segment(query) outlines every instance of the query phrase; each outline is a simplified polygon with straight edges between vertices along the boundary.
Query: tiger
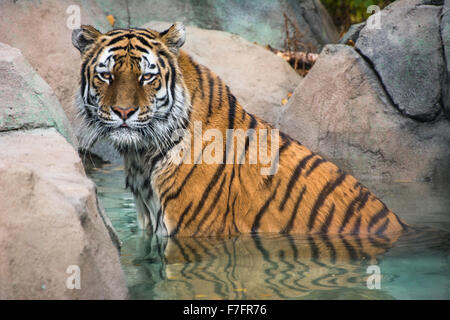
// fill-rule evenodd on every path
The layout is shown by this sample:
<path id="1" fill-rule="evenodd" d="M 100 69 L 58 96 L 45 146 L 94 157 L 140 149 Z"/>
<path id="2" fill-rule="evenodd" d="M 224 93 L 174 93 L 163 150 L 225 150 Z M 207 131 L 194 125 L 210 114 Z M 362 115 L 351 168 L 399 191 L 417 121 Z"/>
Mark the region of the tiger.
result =
<path id="1" fill-rule="evenodd" d="M 81 72 L 80 87 L 76 95 L 76 102 L 83 125 L 80 131 L 80 145 L 86 150 L 99 139 L 107 139 L 124 158 L 125 184 L 133 193 L 140 228 L 162 236 L 228 236 L 246 233 L 315 234 L 369 234 L 384 235 L 404 232 L 409 226 L 362 184 L 334 164 L 258 117 L 245 111 L 225 83 L 210 69 L 195 62 L 191 56 L 181 49 L 186 39 L 186 30 L 180 22 L 161 32 L 144 28 L 116 29 L 103 33 L 91 26 L 84 25 L 72 32 L 72 43 L 81 53 Z M 227 137 L 226 143 L 218 138 Z"/>

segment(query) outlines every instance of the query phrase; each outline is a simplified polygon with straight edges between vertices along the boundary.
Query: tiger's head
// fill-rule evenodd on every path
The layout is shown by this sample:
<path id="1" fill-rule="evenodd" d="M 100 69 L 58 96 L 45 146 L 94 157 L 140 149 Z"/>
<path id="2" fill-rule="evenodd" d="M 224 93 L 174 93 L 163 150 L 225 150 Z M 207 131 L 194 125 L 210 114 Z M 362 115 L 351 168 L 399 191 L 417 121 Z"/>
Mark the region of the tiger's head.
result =
<path id="1" fill-rule="evenodd" d="M 185 85 L 177 63 L 179 48 L 185 43 L 185 29 L 182 24 L 176 23 L 164 32 L 138 28 L 113 30 L 103 34 L 92 26 L 84 26 L 72 32 L 72 43 L 80 51 L 82 59 L 80 88 L 76 100 L 84 126 L 80 135 L 80 145 L 86 149 L 93 145 L 99 138 L 109 138 L 119 152 L 125 153 L 132 148 L 138 149 L 152 148 L 161 150 L 170 146 L 173 131 L 186 128 L 190 105 Z"/>

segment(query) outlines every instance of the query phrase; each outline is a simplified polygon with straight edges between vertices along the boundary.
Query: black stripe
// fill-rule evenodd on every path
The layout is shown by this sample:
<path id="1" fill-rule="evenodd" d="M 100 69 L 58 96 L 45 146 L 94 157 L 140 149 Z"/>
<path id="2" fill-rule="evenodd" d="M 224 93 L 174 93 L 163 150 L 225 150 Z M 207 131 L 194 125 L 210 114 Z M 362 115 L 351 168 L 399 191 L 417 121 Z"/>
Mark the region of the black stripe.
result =
<path id="1" fill-rule="evenodd" d="M 200 91 L 202 95 L 202 97 L 204 97 L 204 93 L 203 82 L 202 73 L 199 65 L 193 61 L 191 57 L 189 56 L 190 61 L 195 70 L 197 74 L 199 83 Z"/>
<path id="2" fill-rule="evenodd" d="M 220 109 L 222 105 L 222 93 L 223 89 L 222 86 L 222 82 L 219 78 L 217 82 L 218 84 L 218 99 L 219 103 L 218 108 Z"/>
<path id="3" fill-rule="evenodd" d="M 308 236 L 308 239 L 307 239 L 310 244 L 311 252 L 311 260 L 317 260 L 319 257 L 319 250 L 314 240 L 311 236 Z"/>
<path id="4" fill-rule="evenodd" d="M 215 208 L 217 204 L 219 199 L 222 194 L 223 187 L 225 183 L 227 176 L 226 172 L 224 175 L 221 183 L 218 190 L 217 189 L 216 194 L 208 209 L 203 217 L 198 224 L 197 228 L 193 235 L 195 236 L 199 232 L 201 227 L 206 220 L 211 214 Z"/>
<path id="5" fill-rule="evenodd" d="M 323 241 L 330 251 L 330 259 L 332 264 L 335 264 L 336 262 L 336 249 L 335 249 L 333 244 L 330 240 L 329 237 L 323 234 L 321 234 L 320 237 L 322 241 Z M 334 208 L 333 206 L 333 210 L 334 212 Z"/>
<path id="6" fill-rule="evenodd" d="M 248 114 L 250 117 L 250 123 L 248 129 L 255 129 L 257 124 L 257 120 L 256 119 L 252 114 Z M 250 142 L 250 138 L 252 138 L 253 141 L 253 135 L 247 134 L 245 142 L 244 149 L 245 151 L 244 156 L 247 154 Z M 245 112 L 244 113 L 245 115 Z"/>
<path id="7" fill-rule="evenodd" d="M 202 197 L 198 205 L 189 220 L 186 222 L 185 227 L 187 228 L 195 219 L 203 207 L 211 191 L 217 182 L 218 180 L 225 168 L 225 163 L 221 163 L 216 171 L 213 177 L 210 181 L 208 185 L 202 195 Z"/>
<path id="8" fill-rule="evenodd" d="M 83 98 L 83 102 L 85 98 L 84 95 L 86 85 L 86 77 L 85 73 L 87 65 L 89 61 L 89 59 L 87 59 L 82 63 L 81 70 L 81 83 L 80 88 L 81 92 L 80 93 Z M 90 80 L 88 79 L 87 79 L 88 82 Z"/>
<path id="9" fill-rule="evenodd" d="M 166 68 L 166 65 L 163 58 L 162 57 L 158 57 L 158 63 L 160 64 L 161 68 Z"/>
<path id="10" fill-rule="evenodd" d="M 339 170 L 338 169 L 339 176 L 334 182 L 330 181 L 327 183 L 320 193 L 311 211 L 311 213 L 309 217 L 308 226 L 308 231 L 311 231 L 314 225 L 315 220 L 318 214 L 319 210 L 322 206 L 329 195 L 346 179 L 347 175 L 341 171 Z"/>
<path id="11" fill-rule="evenodd" d="M 390 247 L 391 246 L 387 243 L 384 243 L 370 236 L 369 235 L 368 239 L 371 244 L 372 245 L 377 248 L 381 248 L 385 250 L 389 249 Z"/>
<path id="12" fill-rule="evenodd" d="M 172 232 L 170 235 L 171 236 L 172 236 L 178 233 L 182 223 L 183 223 L 184 220 L 192 205 L 192 200 L 186 208 L 185 208 L 180 216 L 178 223 L 176 227 Z"/>
<path id="13" fill-rule="evenodd" d="M 225 213 L 223 214 L 222 225 L 221 229 L 219 230 L 219 234 L 222 234 L 225 228 L 226 224 L 226 218 L 228 217 L 230 209 L 230 200 L 232 189 L 232 185 L 235 175 L 235 174 L 234 165 L 232 170 L 231 177 L 229 183 L 227 199 L 227 207 Z M 236 198 L 235 199 L 236 201 Z"/>
<path id="14" fill-rule="evenodd" d="M 355 198 L 353 200 L 348 206 L 344 215 L 341 225 L 339 229 L 339 233 L 341 233 L 344 229 L 350 220 L 350 219 L 355 213 L 356 205 L 360 204 L 361 200 L 362 199 L 367 196 L 368 192 L 367 190 L 361 188 L 360 191 L 359 195 Z"/>
<path id="15" fill-rule="evenodd" d="M 208 113 L 207 117 L 209 118 L 211 116 L 212 112 L 212 108 L 214 89 L 214 79 L 212 78 L 210 73 L 208 72 L 207 74 L 208 78 L 209 88 L 209 98 L 208 109 Z"/>
<path id="16" fill-rule="evenodd" d="M 170 86 L 170 94 L 171 92 L 172 101 L 176 100 L 175 99 L 175 93 L 176 75 L 176 70 L 174 66 L 170 60 L 168 60 L 169 67 L 170 73 L 171 78 L 169 79 L 171 83 Z M 166 83 L 166 87 L 168 85 L 167 81 Z M 173 107 L 173 104 L 172 105 Z"/>
<path id="17" fill-rule="evenodd" d="M 365 193 L 358 206 L 358 210 L 361 210 L 366 204 L 371 194 L 366 188 L 365 189 L 364 187 Z"/>
<path id="18" fill-rule="evenodd" d="M 326 162 L 326 160 L 322 158 L 317 158 L 313 163 L 309 169 L 307 171 L 305 175 L 307 178 L 321 163 Z"/>
<path id="19" fill-rule="evenodd" d="M 356 250 L 352 245 L 352 244 L 345 240 L 344 236 L 340 235 L 339 236 L 339 237 L 343 243 L 344 244 L 344 248 L 348 251 L 350 259 L 350 261 L 354 261 L 358 259 L 358 255 Z"/>
<path id="20" fill-rule="evenodd" d="M 169 60 L 171 56 L 170 55 L 170 54 L 161 48 L 160 47 L 157 53 L 157 55 L 160 55 L 166 57 L 167 60 Z"/>
<path id="21" fill-rule="evenodd" d="M 284 142 L 280 149 L 279 150 L 279 154 L 281 157 L 281 155 L 291 144 L 291 140 L 289 139 L 285 140 L 283 140 Z"/>
<path id="22" fill-rule="evenodd" d="M 388 226 L 390 221 L 388 220 L 390 219 L 386 219 L 386 220 L 383 225 L 380 226 L 375 232 L 375 234 L 379 235 L 384 233 L 386 230 Z"/>
<path id="23" fill-rule="evenodd" d="M 166 88 L 168 86 L 170 74 L 171 70 L 170 69 L 168 70 L 167 71 L 164 77 L 165 81 Z"/>
<path id="24" fill-rule="evenodd" d="M 190 178 L 193 172 L 197 167 L 197 163 L 196 165 L 195 163 L 189 172 L 186 176 L 178 189 L 173 193 L 167 196 L 167 198 L 163 200 L 164 202 L 164 206 L 166 206 L 168 202 L 174 199 L 178 198 L 182 190 L 185 186 L 187 182 Z M 161 196 L 161 199 L 163 199 L 164 195 L 172 188 L 169 188 L 163 192 Z"/>
<path id="25" fill-rule="evenodd" d="M 122 34 L 124 35 L 121 35 L 110 40 L 105 46 L 106 47 L 110 46 L 125 39 L 126 38 L 126 34 Z"/>
<path id="26" fill-rule="evenodd" d="M 321 227 L 320 232 L 325 234 L 327 233 L 335 212 L 335 204 L 333 203 L 327 216 L 325 220 L 325 221 Z"/>
<path id="27" fill-rule="evenodd" d="M 157 162 L 161 160 L 164 156 L 165 154 L 161 152 L 158 155 L 152 158 L 150 166 L 150 170 L 153 170 L 154 167 Z"/>
<path id="28" fill-rule="evenodd" d="M 370 221 L 368 225 L 368 230 L 370 233 L 370 231 L 375 224 L 379 221 L 384 218 L 388 215 L 389 211 L 385 205 L 383 203 L 383 207 L 373 216 L 372 216 Z"/>
<path id="29" fill-rule="evenodd" d="M 361 225 L 361 216 L 359 216 L 356 221 L 350 233 L 353 234 L 359 234 L 360 229 Z"/>
<path id="30" fill-rule="evenodd" d="M 301 202 L 306 191 L 306 186 L 304 186 L 297 199 L 291 214 L 291 216 L 288 222 L 284 228 L 282 229 L 280 233 L 285 234 L 289 234 L 292 229 L 293 228 L 295 219 L 299 210 L 298 209 Z"/>
<path id="31" fill-rule="evenodd" d="M 312 152 L 311 154 L 303 158 L 299 162 L 296 168 L 295 168 L 287 187 L 282 201 L 281 202 L 279 206 L 279 210 L 284 210 L 285 204 L 291 193 L 293 188 L 297 181 L 301 173 L 301 172 L 311 158 L 315 156 Z"/>
<path id="32" fill-rule="evenodd" d="M 149 51 L 145 48 L 142 47 L 138 45 L 136 45 L 135 48 L 140 51 L 142 52 L 149 53 Z"/>
<path id="33" fill-rule="evenodd" d="M 228 121 L 229 119 L 228 128 L 230 129 L 234 129 L 234 123 L 236 111 L 236 99 L 234 95 L 233 94 L 232 95 L 228 86 L 226 86 L 227 93 L 229 106 L 229 114 Z"/>
<path id="34" fill-rule="evenodd" d="M 119 46 L 111 48 L 108 50 L 111 51 L 126 50 L 128 49 L 128 45 L 126 46 Z"/>
<path id="35" fill-rule="evenodd" d="M 155 39 L 155 37 L 154 36 L 144 32 L 137 32 L 133 33 L 141 36 L 142 36 L 146 38 L 150 41 L 154 41 Z"/>
<path id="36" fill-rule="evenodd" d="M 251 229 L 252 232 L 257 232 L 259 228 L 261 220 L 263 216 L 266 212 L 269 207 L 270 204 L 276 196 L 277 191 L 281 181 L 280 180 L 272 193 L 269 197 L 256 215 Z"/>
<path id="37" fill-rule="evenodd" d="M 239 233 L 240 233 L 240 229 L 239 231 L 238 227 L 236 223 L 235 212 L 235 204 L 238 197 L 238 195 L 235 195 L 232 205 L 232 219 L 233 225 L 235 229 L 236 232 Z"/>
<path id="38" fill-rule="evenodd" d="M 137 35 L 134 35 L 135 38 L 141 42 L 141 43 L 150 48 L 154 48 L 153 47 L 146 39 L 141 36 Z"/>
<path id="39" fill-rule="evenodd" d="M 127 32 L 129 31 L 126 29 L 117 29 L 115 30 L 110 32 L 105 35 L 110 36 L 114 36 L 118 34 L 123 34 L 123 35 Z"/>
<path id="40" fill-rule="evenodd" d="M 402 229 L 403 230 L 407 230 L 408 228 L 408 227 L 397 215 L 393 214 L 400 225 L 401 225 Z"/>

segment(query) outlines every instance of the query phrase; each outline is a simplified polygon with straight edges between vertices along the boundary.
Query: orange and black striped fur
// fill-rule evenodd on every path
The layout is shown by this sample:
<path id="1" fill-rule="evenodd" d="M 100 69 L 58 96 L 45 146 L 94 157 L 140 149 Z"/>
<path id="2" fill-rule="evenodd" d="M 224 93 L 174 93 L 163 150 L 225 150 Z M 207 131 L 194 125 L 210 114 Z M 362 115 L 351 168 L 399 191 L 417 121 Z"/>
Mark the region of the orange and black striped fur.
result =
<path id="1" fill-rule="evenodd" d="M 407 226 L 366 188 L 353 177 L 343 172 L 333 164 L 286 135 L 280 133 L 278 154 L 270 164 L 250 163 L 250 145 L 264 135 L 264 128 L 273 133 L 271 125 L 245 111 L 230 91 L 229 87 L 209 69 L 194 62 L 189 55 L 179 49 L 186 39 L 183 25 L 176 24 L 162 33 L 146 29 L 117 29 L 104 34 L 87 25 L 73 32 L 73 43 L 82 52 L 81 86 L 77 99 L 85 125 L 80 143 L 87 147 L 99 138 L 107 137 L 124 157 L 127 185 L 134 194 L 141 226 L 158 234 L 196 236 L 227 235 L 252 232 L 352 234 L 386 234 L 403 231 Z M 227 129 L 247 131 L 254 128 L 255 135 L 246 136 L 243 143 L 236 143 L 233 163 L 228 163 L 225 141 L 219 142 L 223 148 L 210 149 L 216 138 L 204 138 L 198 147 L 193 140 L 196 122 L 202 125 L 202 133 L 212 128 L 227 138 Z M 183 150 L 192 163 L 175 161 L 173 156 Z M 273 175 L 263 175 L 261 169 L 274 164 L 278 165 Z M 199 162 L 202 152 L 209 153 L 216 161 Z M 267 134 L 267 146 L 273 146 L 276 141 L 272 134 Z"/>

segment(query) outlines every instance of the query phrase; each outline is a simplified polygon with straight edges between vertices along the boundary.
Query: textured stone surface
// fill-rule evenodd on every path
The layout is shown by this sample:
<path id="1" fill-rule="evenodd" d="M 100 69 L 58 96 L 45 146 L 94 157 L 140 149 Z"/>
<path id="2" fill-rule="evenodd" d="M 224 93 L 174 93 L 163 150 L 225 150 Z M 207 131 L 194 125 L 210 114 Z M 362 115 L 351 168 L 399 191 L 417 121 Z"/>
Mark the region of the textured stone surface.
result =
<path id="1" fill-rule="evenodd" d="M 431 1 L 417 0 L 399 0 L 381 11 L 381 29 L 363 27 L 355 46 L 362 54 L 370 60 L 380 77 L 382 82 L 397 108 L 403 113 L 409 117 L 423 121 L 433 120 L 442 110 L 442 87 L 445 77 L 445 64 L 439 28 L 440 15 L 443 6 L 427 4 Z"/>
<path id="2" fill-rule="evenodd" d="M 325 47 L 315 65 L 296 90 L 283 111 L 280 123 L 280 128 L 313 150 L 323 155 L 360 179 L 413 180 L 448 179 L 450 174 L 450 127 L 447 120 L 443 119 L 433 123 L 422 123 L 403 116 L 391 103 L 371 66 L 352 47 L 341 45 L 330 45 Z"/>
<path id="3" fill-rule="evenodd" d="M 73 148 L 53 128 L 24 131 L 16 131 L 0 134 L 0 299 L 123 299 L 127 297 L 127 290 L 117 251 L 104 224 L 110 224 L 98 206 L 94 184 L 86 177 L 81 161 Z M 65 285 L 70 274 L 65 272 L 72 264 L 80 267 L 80 279 L 81 289 L 70 290 Z"/>
<path id="4" fill-rule="evenodd" d="M 105 31 L 111 29 L 102 10 L 94 0 L 50 0 L 40 1 L 24 0 L 22 1 L 0 1 L 0 41 L 21 50 L 22 54 L 36 71 L 48 84 L 53 90 L 60 102 L 69 120 L 76 130 L 76 112 L 73 106 L 74 94 L 78 84 L 78 76 L 80 71 L 79 52 L 72 46 L 71 37 L 72 30 L 68 28 L 67 23 L 70 16 L 66 11 L 70 5 L 78 5 L 80 9 L 81 24 L 90 24 Z"/>
<path id="5" fill-rule="evenodd" d="M 442 15 L 440 27 L 442 41 L 443 43 L 446 65 L 446 78 L 443 87 L 443 104 L 446 117 L 450 120 L 450 0 L 445 0 L 445 4 L 442 10 Z"/>
<path id="6" fill-rule="evenodd" d="M 360 31 L 365 27 L 366 23 L 367 22 L 362 22 L 360 23 L 351 25 L 349 29 L 342 37 L 339 41 L 340 44 L 348 44 L 348 43 L 350 40 L 354 42 L 354 44 L 359 36 Z"/>
<path id="7" fill-rule="evenodd" d="M 151 20 L 174 22 L 179 21 L 189 25 L 205 29 L 221 30 L 239 35 L 251 42 L 255 41 L 263 45 L 268 44 L 274 47 L 283 48 L 285 34 L 284 13 L 288 15 L 298 26 L 303 35 L 302 41 L 313 45 L 320 49 L 324 44 L 338 42 L 338 33 L 328 13 L 319 0 L 254 0 L 250 1 L 234 0 L 152 0 L 141 0 L 127 1 L 116 1 L 113 6 L 109 1 L 96 1 L 105 11 L 117 17 L 117 27 L 139 26 Z"/>
<path id="8" fill-rule="evenodd" d="M 55 127 L 73 146 L 77 147 L 77 140 L 72 130 L 68 120 L 52 89 L 48 85 L 33 69 L 23 56 L 19 50 L 4 44 L 0 43 L 0 77 L 2 80 L 0 83 L 0 131 L 36 128 L 45 127 Z"/>

